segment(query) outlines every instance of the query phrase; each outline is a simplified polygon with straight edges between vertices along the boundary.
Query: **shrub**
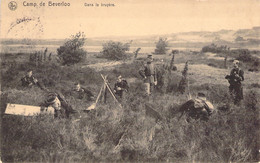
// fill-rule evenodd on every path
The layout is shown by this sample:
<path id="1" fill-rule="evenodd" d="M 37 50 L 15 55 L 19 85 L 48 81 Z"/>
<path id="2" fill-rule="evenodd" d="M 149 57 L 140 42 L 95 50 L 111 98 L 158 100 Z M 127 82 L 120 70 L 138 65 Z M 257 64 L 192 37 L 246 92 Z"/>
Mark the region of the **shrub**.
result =
<path id="1" fill-rule="evenodd" d="M 110 41 L 107 42 L 103 44 L 103 49 L 101 53 L 103 54 L 103 58 L 104 57 L 111 60 L 120 60 L 125 59 L 127 58 L 126 51 L 129 51 L 130 45 L 130 43 L 125 43 Z"/>
<path id="2" fill-rule="evenodd" d="M 86 56 L 86 52 L 83 48 L 84 44 L 86 39 L 84 33 L 83 33 L 80 32 L 75 35 L 72 35 L 70 39 L 65 42 L 63 46 L 60 46 L 57 50 L 58 56 L 61 61 L 63 65 L 70 65 L 75 64 L 81 62 L 83 62 Z"/>
<path id="3" fill-rule="evenodd" d="M 231 52 L 237 54 L 236 59 L 244 62 L 253 62 L 257 61 L 259 62 L 257 57 L 255 57 L 251 55 L 249 50 L 247 49 L 240 49 L 236 51 L 233 51 Z"/>
<path id="4" fill-rule="evenodd" d="M 229 48 L 225 45 L 226 46 L 220 45 L 222 46 L 217 46 L 217 45 L 213 43 L 213 44 L 205 46 L 202 48 L 202 52 L 207 53 L 205 52 L 220 53 L 225 53 L 228 49 Z"/>
<path id="5" fill-rule="evenodd" d="M 160 41 L 156 42 L 156 48 L 154 52 L 154 54 L 166 54 L 166 52 L 170 49 L 167 49 L 168 45 L 168 43 L 167 38 L 159 38 L 159 40 Z"/>

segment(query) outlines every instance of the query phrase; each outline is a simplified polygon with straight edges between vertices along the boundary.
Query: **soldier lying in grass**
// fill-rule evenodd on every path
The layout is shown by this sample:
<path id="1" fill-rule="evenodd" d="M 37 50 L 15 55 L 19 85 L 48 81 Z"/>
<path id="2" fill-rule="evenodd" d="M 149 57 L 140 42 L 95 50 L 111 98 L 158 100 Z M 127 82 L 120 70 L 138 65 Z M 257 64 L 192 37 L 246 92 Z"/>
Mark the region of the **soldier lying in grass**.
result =
<path id="1" fill-rule="evenodd" d="M 22 85 L 24 87 L 30 88 L 34 86 L 35 85 L 39 87 L 40 89 L 44 90 L 44 89 L 40 83 L 38 81 L 33 75 L 32 70 L 28 70 L 26 75 L 21 79 Z"/>
<path id="2" fill-rule="evenodd" d="M 55 112 L 54 115 L 55 118 L 69 118 L 71 113 L 72 114 L 77 113 L 77 111 L 73 109 L 71 105 L 69 105 L 67 101 L 66 101 L 64 96 L 60 93 L 53 93 L 53 92 L 48 94 L 47 98 L 41 106 L 48 107 L 50 106 L 53 107 Z"/>
<path id="3" fill-rule="evenodd" d="M 75 86 L 70 93 L 70 95 L 77 99 L 83 100 L 84 99 L 88 101 L 90 101 L 94 100 L 94 96 L 92 92 L 89 90 L 85 88 L 81 87 L 80 83 L 75 83 L 74 86 Z"/>
<path id="4" fill-rule="evenodd" d="M 190 100 L 184 103 L 180 108 L 181 116 L 178 118 L 181 118 L 184 113 L 186 113 L 188 117 L 187 120 L 189 123 L 190 119 L 190 118 L 203 120 L 206 121 L 207 121 L 214 110 L 214 107 L 211 102 L 209 102 L 206 98 L 205 94 L 200 92 L 199 91 L 197 98 L 193 99 Z"/>

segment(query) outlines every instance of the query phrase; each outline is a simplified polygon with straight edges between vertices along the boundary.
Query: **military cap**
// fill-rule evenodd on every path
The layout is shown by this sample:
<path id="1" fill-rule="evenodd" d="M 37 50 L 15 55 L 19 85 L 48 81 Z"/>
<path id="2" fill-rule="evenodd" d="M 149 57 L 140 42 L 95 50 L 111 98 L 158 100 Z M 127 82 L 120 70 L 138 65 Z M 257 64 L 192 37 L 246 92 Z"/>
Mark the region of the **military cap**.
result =
<path id="1" fill-rule="evenodd" d="M 206 100 L 206 95 L 202 92 L 198 92 L 198 98 L 205 100 Z"/>
<path id="2" fill-rule="evenodd" d="M 76 86 L 81 84 L 79 82 L 75 82 L 74 85 Z"/>
<path id="3" fill-rule="evenodd" d="M 152 62 L 153 61 L 152 54 L 149 54 L 147 57 L 147 62 Z"/>
<path id="4" fill-rule="evenodd" d="M 239 60 L 235 60 L 234 59 L 233 64 L 239 64 Z"/>
<path id="5" fill-rule="evenodd" d="M 32 70 L 33 69 L 28 69 L 27 72 L 31 72 Z"/>
<path id="6" fill-rule="evenodd" d="M 47 97 L 46 103 L 48 104 L 52 104 L 55 103 L 56 99 L 58 95 L 57 94 L 52 92 L 53 93 L 49 93 Z"/>
<path id="7" fill-rule="evenodd" d="M 198 92 L 198 96 L 201 97 L 206 97 L 206 95 L 202 92 Z"/>

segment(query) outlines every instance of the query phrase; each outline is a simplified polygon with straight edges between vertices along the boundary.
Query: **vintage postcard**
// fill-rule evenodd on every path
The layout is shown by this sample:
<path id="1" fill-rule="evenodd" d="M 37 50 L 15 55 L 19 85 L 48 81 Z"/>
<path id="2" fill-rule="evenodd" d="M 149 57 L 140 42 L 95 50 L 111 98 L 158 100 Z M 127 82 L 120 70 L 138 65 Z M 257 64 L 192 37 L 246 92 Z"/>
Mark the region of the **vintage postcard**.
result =
<path id="1" fill-rule="evenodd" d="M 260 162 L 259 123 L 260 100 L 260 0 L 89 0 L 0 0 L 0 41 L 1 83 L 0 161 L 5 162 Z"/>

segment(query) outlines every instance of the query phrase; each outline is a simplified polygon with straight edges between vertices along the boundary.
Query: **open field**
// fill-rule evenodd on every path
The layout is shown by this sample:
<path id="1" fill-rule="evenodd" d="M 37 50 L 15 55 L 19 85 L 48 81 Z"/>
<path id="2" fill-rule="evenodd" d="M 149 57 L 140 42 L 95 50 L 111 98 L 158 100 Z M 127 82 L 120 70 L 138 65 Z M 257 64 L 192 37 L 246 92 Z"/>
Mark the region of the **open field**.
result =
<path id="1" fill-rule="evenodd" d="M 148 98 L 144 95 L 143 83 L 138 71 L 142 65 L 147 54 L 142 51 L 135 61 L 133 58 L 125 61 L 112 61 L 102 58 L 96 53 L 91 52 L 87 55 L 86 62 L 71 66 L 62 66 L 54 60 L 36 66 L 28 63 L 28 54 L 1 54 L 1 135 L 1 160 L 5 162 L 9 161 L 42 162 L 99 162 L 126 161 L 167 162 L 255 162 L 260 161 L 259 151 L 260 147 L 259 132 L 260 123 L 259 112 L 260 87 L 259 82 L 260 76 L 259 72 L 250 72 L 245 69 L 244 94 L 245 98 L 240 106 L 235 106 L 230 100 L 228 89 L 228 82 L 224 79 L 231 69 L 233 57 L 228 59 L 228 69 L 224 69 L 224 61 L 215 56 L 183 49 L 179 54 L 175 54 L 175 65 L 178 71 L 165 72 L 163 76 L 164 80 L 163 86 L 155 90 L 152 96 Z M 33 69 L 35 77 L 49 90 L 62 92 L 67 100 L 76 110 L 81 111 L 85 109 L 94 102 L 76 99 L 68 93 L 72 88 L 75 82 L 79 82 L 93 92 L 96 97 L 103 82 L 100 73 L 107 75 L 111 86 L 116 82 L 116 76 L 121 75 L 129 81 L 130 89 L 121 103 L 123 107 L 121 108 L 114 102 L 112 97 L 108 96 L 107 103 L 99 102 L 96 108 L 88 113 L 81 113 L 81 117 L 78 121 L 78 115 L 69 119 L 55 119 L 50 115 L 27 117 L 4 115 L 5 103 L 13 103 L 31 105 L 39 105 L 45 98 L 47 92 L 35 87 L 31 89 L 23 89 L 20 85 L 20 79 L 29 68 Z M 216 109 L 208 122 L 198 121 L 187 122 L 183 116 L 179 121 L 177 111 L 180 105 L 187 101 L 188 90 L 183 95 L 177 92 L 177 86 L 181 78 L 181 72 L 184 67 L 184 62 L 190 61 L 188 72 L 189 86 L 190 92 L 193 98 L 200 91 L 205 92 L 208 98 L 213 104 Z M 154 59 L 158 69 L 170 62 L 172 56 L 166 55 L 154 55 Z M 148 106 L 152 107 L 162 118 L 146 111 Z M 217 109 L 227 105 L 227 110 Z M 243 68 L 247 68 L 247 64 L 242 62 Z"/>

